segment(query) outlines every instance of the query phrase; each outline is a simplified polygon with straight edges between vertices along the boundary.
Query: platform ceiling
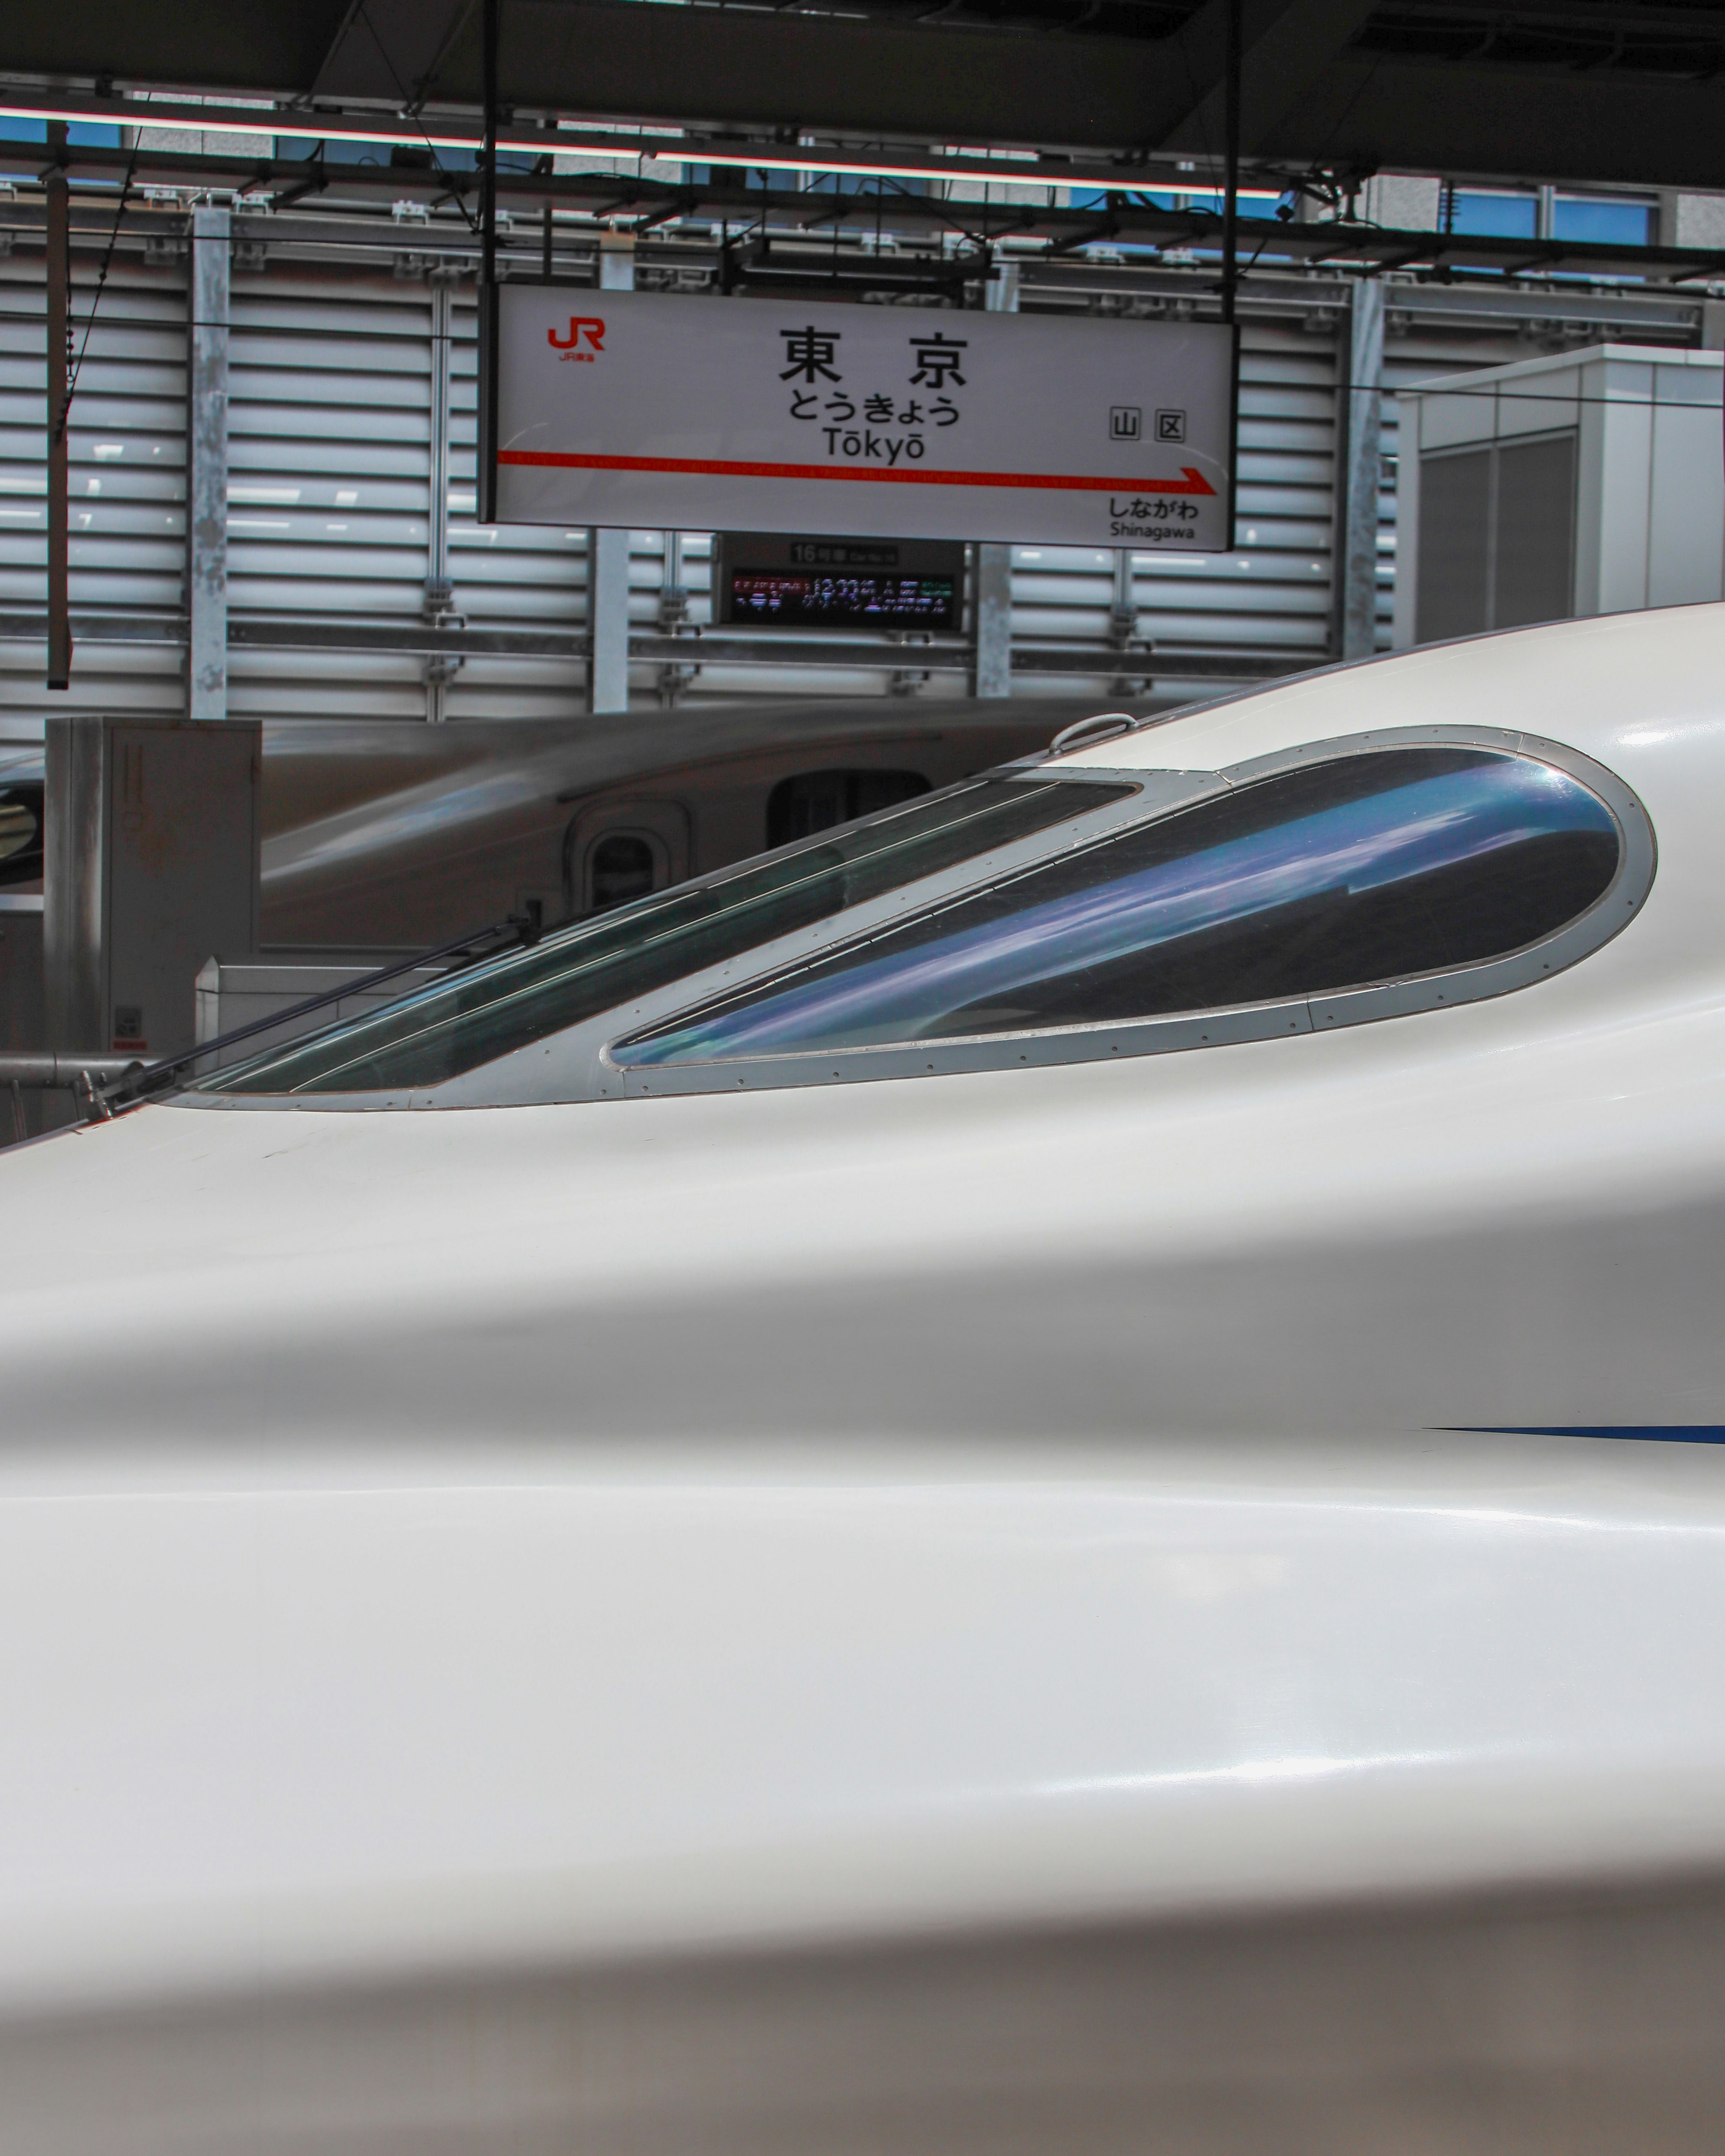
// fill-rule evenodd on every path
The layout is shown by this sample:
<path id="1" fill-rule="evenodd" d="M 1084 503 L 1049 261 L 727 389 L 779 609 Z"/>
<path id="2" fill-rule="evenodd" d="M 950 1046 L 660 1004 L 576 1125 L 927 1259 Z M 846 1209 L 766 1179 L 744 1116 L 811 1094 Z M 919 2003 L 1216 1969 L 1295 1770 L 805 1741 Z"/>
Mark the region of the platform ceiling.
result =
<path id="1" fill-rule="evenodd" d="M 844 0 L 843 11 L 619 0 L 503 0 L 501 95 L 521 110 L 865 139 L 1060 148 L 1122 157 L 1220 152 L 1224 0 Z M 1513 8 L 1453 0 L 1246 0 L 1244 148 L 1255 164 L 1293 171 L 1428 171 L 1457 176 L 1725 188 L 1725 8 L 1679 0 L 1527 0 Z M 0 39 L 0 72 L 85 89 L 141 87 L 470 109 L 480 102 L 480 9 L 474 0 L 8 0 Z"/>

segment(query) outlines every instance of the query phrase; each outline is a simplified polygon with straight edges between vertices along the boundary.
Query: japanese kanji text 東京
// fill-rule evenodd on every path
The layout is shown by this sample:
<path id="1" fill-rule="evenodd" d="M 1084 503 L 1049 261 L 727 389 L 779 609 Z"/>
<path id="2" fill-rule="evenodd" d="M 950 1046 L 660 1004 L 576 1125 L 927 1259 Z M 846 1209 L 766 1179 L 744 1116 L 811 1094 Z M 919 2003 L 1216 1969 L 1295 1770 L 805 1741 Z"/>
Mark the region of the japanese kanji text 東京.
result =
<path id="1" fill-rule="evenodd" d="M 840 378 L 834 363 L 840 333 L 817 330 L 811 325 L 799 330 L 784 329 L 780 332 L 785 341 L 785 356 L 789 363 L 781 372 L 780 379 L 788 381 L 796 377 L 811 385 L 819 379 L 835 382 Z"/>
<path id="2" fill-rule="evenodd" d="M 963 387 L 967 378 L 959 369 L 968 340 L 947 338 L 943 333 L 937 332 L 931 336 L 914 337 L 910 341 L 918 364 L 910 378 L 912 386 L 923 385 L 937 391 L 946 388 L 949 382 Z"/>

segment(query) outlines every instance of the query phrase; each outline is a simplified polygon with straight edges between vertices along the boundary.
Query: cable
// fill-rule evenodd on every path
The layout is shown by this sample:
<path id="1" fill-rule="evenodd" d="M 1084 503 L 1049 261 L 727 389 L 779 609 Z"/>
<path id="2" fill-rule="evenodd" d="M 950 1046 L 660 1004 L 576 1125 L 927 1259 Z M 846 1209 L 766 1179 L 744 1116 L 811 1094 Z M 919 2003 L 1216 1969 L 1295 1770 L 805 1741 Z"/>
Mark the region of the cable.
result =
<path id="1" fill-rule="evenodd" d="M 443 164 L 407 90 L 370 15 L 367 0 L 360 0 L 358 16 L 362 20 L 401 97 L 403 116 L 413 118 L 438 173 L 447 183 L 450 198 L 470 231 L 478 233 L 480 222 L 470 215 L 451 173 Z"/>
<path id="2" fill-rule="evenodd" d="M 116 242 L 136 163 L 137 148 L 135 141 L 132 159 L 121 189 L 88 317 L 85 323 L 83 337 L 68 381 L 64 408 L 61 416 L 59 432 L 63 435 L 69 425 L 70 408 L 97 311 L 112 263 Z"/>

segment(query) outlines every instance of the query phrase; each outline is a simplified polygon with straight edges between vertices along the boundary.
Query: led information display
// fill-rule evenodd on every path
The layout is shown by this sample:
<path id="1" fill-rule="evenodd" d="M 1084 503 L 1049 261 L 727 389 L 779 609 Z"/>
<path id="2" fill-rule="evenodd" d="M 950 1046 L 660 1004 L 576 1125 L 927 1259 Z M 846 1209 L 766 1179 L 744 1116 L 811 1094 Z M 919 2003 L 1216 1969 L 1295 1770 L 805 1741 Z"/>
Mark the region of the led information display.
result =
<path id="1" fill-rule="evenodd" d="M 716 534 L 713 579 L 714 618 L 717 623 L 762 627 L 955 630 L 962 626 L 965 549 L 961 542 L 800 537 L 732 532 Z"/>
<path id="2" fill-rule="evenodd" d="M 1232 541 L 1235 332 L 1218 326 L 949 312 L 793 300 L 739 300 L 507 285 L 498 293 L 496 509 L 500 521 L 797 532 L 825 528 L 867 536 L 1117 545 L 1179 553 L 1224 551 Z"/>

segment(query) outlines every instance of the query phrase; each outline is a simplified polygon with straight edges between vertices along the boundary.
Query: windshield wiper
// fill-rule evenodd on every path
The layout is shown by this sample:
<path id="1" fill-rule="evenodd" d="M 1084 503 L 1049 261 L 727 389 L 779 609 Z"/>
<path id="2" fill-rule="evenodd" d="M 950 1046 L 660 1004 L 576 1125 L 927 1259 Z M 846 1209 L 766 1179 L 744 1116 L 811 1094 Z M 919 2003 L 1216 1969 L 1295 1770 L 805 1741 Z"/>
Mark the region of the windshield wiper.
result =
<path id="1" fill-rule="evenodd" d="M 531 901 L 526 910 L 449 942 L 392 963 L 372 973 L 320 992 L 286 1009 L 248 1022 L 172 1056 L 155 1062 L 131 1064 L 117 1079 L 80 1096 L 86 1121 L 97 1122 L 135 1106 L 165 1088 L 165 1082 L 203 1059 L 293 1022 L 350 997 L 367 993 L 404 974 L 445 958 L 473 964 L 518 945 L 527 948 L 538 942 L 544 931 L 541 906 Z M 62 1056 L 61 1060 L 85 1068 L 93 1059 Z"/>

